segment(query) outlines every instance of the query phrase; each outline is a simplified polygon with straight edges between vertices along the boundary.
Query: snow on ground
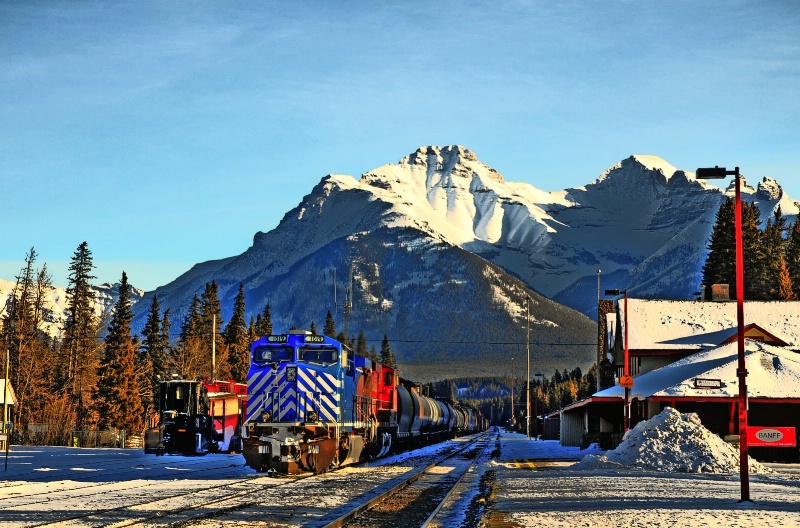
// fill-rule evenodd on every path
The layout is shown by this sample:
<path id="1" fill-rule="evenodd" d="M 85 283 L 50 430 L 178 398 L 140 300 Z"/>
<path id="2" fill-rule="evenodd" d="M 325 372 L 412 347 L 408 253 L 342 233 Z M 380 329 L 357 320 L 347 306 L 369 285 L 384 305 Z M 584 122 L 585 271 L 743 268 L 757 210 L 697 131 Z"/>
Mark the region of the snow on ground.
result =
<path id="1" fill-rule="evenodd" d="M 557 441 L 539 441 L 504 431 L 493 431 L 488 451 L 467 481 L 470 485 L 443 526 L 462 526 L 465 511 L 479 509 L 485 526 L 530 527 L 643 527 L 706 526 L 747 527 L 800 526 L 800 464 L 769 465 L 776 471 L 750 475 L 750 502 L 740 502 L 740 484 L 737 472 L 712 472 L 652 471 L 650 466 L 627 465 L 630 461 L 645 458 L 641 453 L 623 464 L 574 470 L 574 464 L 589 456 L 597 458 L 605 453 L 595 447 L 587 450 L 560 446 Z M 0 527 L 25 526 L 69 518 L 71 512 L 136 504 L 157 496 L 174 505 L 179 493 L 239 482 L 238 486 L 253 486 L 260 477 L 244 465 L 240 455 L 215 455 L 192 457 L 146 455 L 140 450 L 96 449 L 12 446 L 7 471 L 0 471 Z M 678 434 L 678 425 L 659 429 L 660 442 L 652 448 L 662 459 L 673 460 L 674 443 L 665 437 L 673 434 L 689 446 L 692 437 Z M 391 463 L 401 466 L 416 459 L 407 453 L 370 463 L 369 472 L 377 465 Z M 253 526 L 254 519 L 243 519 L 236 526 Z M 346 470 L 358 479 L 365 468 Z M 691 419 L 681 419 L 684 429 L 690 430 Z M 134 509 L 120 510 L 120 516 L 133 515 Z M 431 454 L 439 448 L 432 446 L 423 451 Z M 696 445 L 688 451 L 701 451 Z"/>
<path id="2" fill-rule="evenodd" d="M 696 413 L 681 413 L 668 406 L 658 415 L 649 420 L 638 423 L 634 428 L 627 432 L 619 446 L 603 455 L 587 455 L 574 469 L 589 469 L 623 467 L 648 469 L 671 472 L 706 473 L 738 473 L 740 456 L 738 449 L 704 427 Z M 749 460 L 750 471 L 763 473 L 769 471 L 766 467 L 753 460 Z"/>
<path id="3" fill-rule="evenodd" d="M 576 448 L 563 448 L 555 441 L 528 440 L 524 435 L 501 432 L 496 437 L 496 457 L 481 466 L 475 479 L 483 486 L 484 492 L 477 492 L 472 501 L 484 504 L 483 526 L 528 527 L 608 527 L 672 528 L 677 526 L 755 528 L 800 526 L 800 464 L 771 465 L 775 472 L 752 474 L 750 480 L 750 501 L 741 502 L 741 486 L 738 474 L 726 473 L 692 473 L 659 471 L 622 465 L 577 470 L 567 462 L 552 463 L 547 459 L 576 460 L 602 453 L 596 449 L 580 451 Z"/>

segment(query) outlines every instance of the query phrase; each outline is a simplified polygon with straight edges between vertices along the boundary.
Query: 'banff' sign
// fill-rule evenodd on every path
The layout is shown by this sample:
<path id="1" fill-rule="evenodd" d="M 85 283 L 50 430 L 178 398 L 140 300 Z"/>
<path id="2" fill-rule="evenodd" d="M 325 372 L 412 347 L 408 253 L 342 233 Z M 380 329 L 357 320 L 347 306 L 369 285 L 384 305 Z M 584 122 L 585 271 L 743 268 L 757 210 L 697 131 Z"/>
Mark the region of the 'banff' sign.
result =
<path id="1" fill-rule="evenodd" d="M 795 427 L 777 427 L 755 426 L 748 426 L 747 433 L 747 440 L 748 446 L 765 447 L 796 447 Z"/>

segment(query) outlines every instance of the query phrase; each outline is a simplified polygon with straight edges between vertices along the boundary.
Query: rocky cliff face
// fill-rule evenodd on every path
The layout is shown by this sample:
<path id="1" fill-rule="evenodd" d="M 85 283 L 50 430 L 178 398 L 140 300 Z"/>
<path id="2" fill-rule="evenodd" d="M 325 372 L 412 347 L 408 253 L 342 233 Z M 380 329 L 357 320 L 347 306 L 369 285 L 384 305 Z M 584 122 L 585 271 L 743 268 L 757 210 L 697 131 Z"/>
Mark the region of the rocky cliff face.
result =
<path id="1" fill-rule="evenodd" d="M 523 183 L 510 182 L 463 146 L 423 147 L 394 164 L 383 165 L 356 178 L 345 175 L 326 175 L 297 206 L 288 211 L 276 229 L 255 235 L 253 245 L 241 255 L 197 265 L 175 281 L 148 294 L 136 310 L 143 315 L 153 293 L 158 293 L 162 306 L 171 308 L 177 328 L 193 295 L 212 279 L 218 282 L 226 319 L 240 282 L 245 285 L 249 318 L 269 303 L 278 325 L 321 326 L 329 309 L 350 333 L 367 330 L 379 341 L 385 333 L 398 343 L 401 358 L 422 360 L 438 342 L 462 343 L 467 352 L 441 351 L 434 354 L 475 354 L 493 358 L 505 333 L 517 341 L 526 296 L 538 292 L 534 306 L 548 308 L 531 316 L 547 328 L 561 328 L 563 333 L 550 333 L 541 343 L 581 344 L 564 366 L 584 365 L 592 358 L 593 322 L 549 301 L 548 297 L 592 317 L 596 311 L 598 269 L 605 287 L 628 289 L 630 294 L 677 299 L 688 298 L 698 289 L 705 248 L 719 205 L 734 191 L 715 188 L 655 156 L 632 156 L 614 165 L 586 186 L 548 193 Z M 758 203 L 765 221 L 779 205 L 791 221 L 799 208 L 767 177 L 754 189 L 747 186 L 744 198 Z M 345 292 L 353 298 L 353 310 L 345 320 L 342 309 Z M 413 344 L 418 335 L 425 335 L 428 353 Z M 494 335 L 488 343 L 481 336 Z M 546 356 L 553 357 L 555 344 Z"/>

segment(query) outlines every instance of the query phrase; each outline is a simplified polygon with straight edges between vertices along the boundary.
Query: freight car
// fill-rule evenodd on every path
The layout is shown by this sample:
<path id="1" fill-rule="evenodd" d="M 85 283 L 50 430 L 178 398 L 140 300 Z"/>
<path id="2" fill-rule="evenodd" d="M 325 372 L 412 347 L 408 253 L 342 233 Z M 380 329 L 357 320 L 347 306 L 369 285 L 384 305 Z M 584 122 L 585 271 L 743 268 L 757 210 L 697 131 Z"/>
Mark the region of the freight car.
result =
<path id="1" fill-rule="evenodd" d="M 242 430 L 247 404 L 247 385 L 230 380 L 226 381 L 212 381 L 207 378 L 201 381 L 177 379 L 161 381 L 159 385 L 159 411 L 160 423 L 156 426 L 147 429 L 145 433 L 145 452 L 159 454 L 202 455 L 211 452 L 240 452 L 242 448 Z"/>
<path id="2" fill-rule="evenodd" d="M 248 384 L 249 409 L 246 416 L 243 454 L 248 465 L 258 471 L 272 471 L 285 474 L 306 471 L 321 473 L 332 468 L 450 438 L 456 435 L 477 432 L 484 423 L 478 411 L 453 402 L 430 398 L 420 393 L 418 385 L 400 378 L 395 369 L 355 354 L 350 348 L 334 339 L 304 331 L 294 331 L 286 334 L 265 336 L 252 344 Z"/>

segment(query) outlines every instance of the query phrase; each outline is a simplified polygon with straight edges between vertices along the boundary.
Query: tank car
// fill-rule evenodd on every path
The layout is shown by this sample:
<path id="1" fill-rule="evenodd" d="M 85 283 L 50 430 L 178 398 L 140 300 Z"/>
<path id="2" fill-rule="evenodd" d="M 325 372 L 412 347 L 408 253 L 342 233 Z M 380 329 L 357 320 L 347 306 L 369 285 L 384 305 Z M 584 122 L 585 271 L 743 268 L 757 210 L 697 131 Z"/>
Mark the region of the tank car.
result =
<path id="1" fill-rule="evenodd" d="M 247 385 L 230 381 L 212 381 L 207 378 L 203 381 L 178 379 L 164 380 L 159 383 L 159 422 L 157 426 L 149 428 L 145 431 L 145 453 L 162 454 L 202 455 L 211 452 L 224 452 L 241 451 L 242 445 L 241 436 L 247 401 Z"/>

